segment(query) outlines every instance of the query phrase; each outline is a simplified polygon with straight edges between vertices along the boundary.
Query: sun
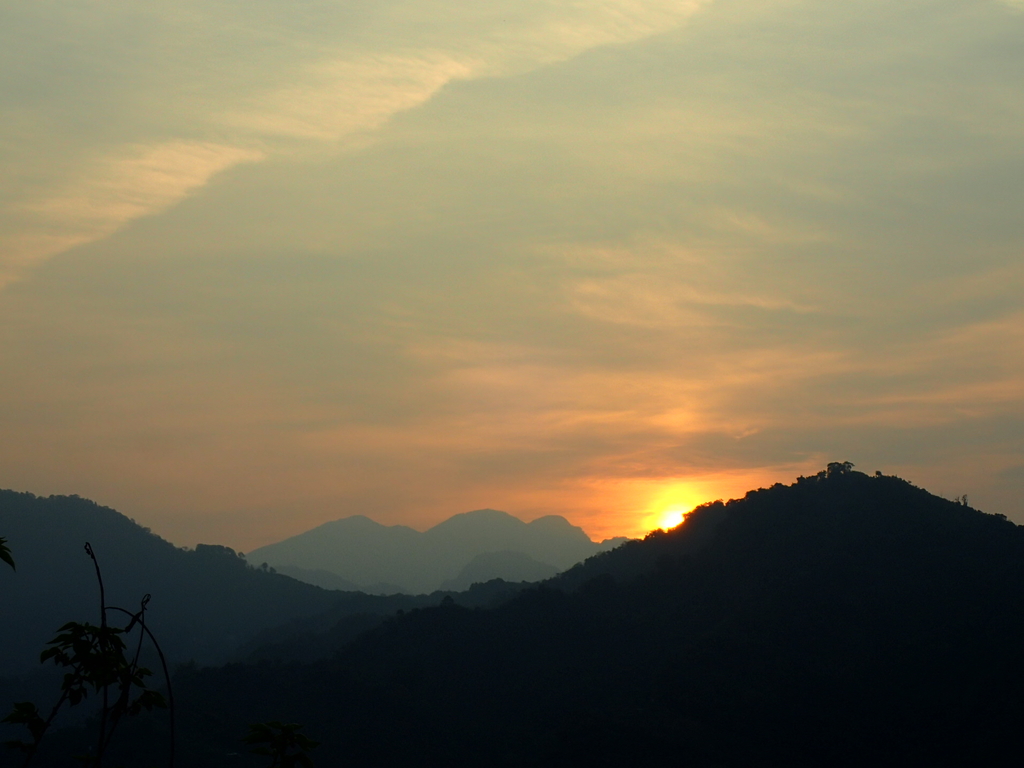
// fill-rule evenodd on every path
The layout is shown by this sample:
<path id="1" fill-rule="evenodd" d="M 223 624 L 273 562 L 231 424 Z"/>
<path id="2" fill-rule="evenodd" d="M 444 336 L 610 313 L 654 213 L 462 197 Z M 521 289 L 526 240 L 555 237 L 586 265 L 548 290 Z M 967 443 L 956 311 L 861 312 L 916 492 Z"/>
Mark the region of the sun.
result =
<path id="1" fill-rule="evenodd" d="M 676 527 L 682 523 L 686 515 L 689 513 L 690 509 L 678 508 L 671 508 L 664 511 L 658 526 L 660 528 L 666 530 Z"/>
<path id="2" fill-rule="evenodd" d="M 682 523 L 688 513 L 700 504 L 701 500 L 697 492 L 689 484 L 676 482 L 660 490 L 651 501 L 644 516 L 645 525 L 650 529 L 660 528 L 666 530 L 676 527 Z"/>

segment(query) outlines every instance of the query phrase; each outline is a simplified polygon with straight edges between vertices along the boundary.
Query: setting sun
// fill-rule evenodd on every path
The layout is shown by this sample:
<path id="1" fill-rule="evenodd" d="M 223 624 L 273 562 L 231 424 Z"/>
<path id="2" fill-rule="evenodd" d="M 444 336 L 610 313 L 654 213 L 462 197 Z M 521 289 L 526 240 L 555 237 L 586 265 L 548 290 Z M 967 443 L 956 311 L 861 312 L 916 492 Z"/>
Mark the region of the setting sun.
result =
<path id="1" fill-rule="evenodd" d="M 681 524 L 690 510 L 678 508 L 674 508 L 665 511 L 658 526 L 660 529 L 668 530 Z"/>
<path id="2" fill-rule="evenodd" d="M 657 495 L 648 508 L 648 512 L 644 519 L 649 529 L 659 528 L 667 530 L 675 527 L 682 523 L 686 515 L 696 506 L 700 504 L 703 500 L 693 487 L 684 483 L 674 483 Z"/>

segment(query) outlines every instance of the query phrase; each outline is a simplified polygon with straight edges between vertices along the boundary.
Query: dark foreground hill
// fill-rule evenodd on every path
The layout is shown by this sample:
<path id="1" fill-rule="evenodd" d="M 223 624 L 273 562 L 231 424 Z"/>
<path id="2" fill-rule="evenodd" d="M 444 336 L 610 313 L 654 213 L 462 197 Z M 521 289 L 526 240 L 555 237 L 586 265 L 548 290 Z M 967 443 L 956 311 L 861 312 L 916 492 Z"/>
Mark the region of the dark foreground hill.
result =
<path id="1" fill-rule="evenodd" d="M 301 722 L 322 744 L 315 755 L 320 766 L 605 766 L 685 764 L 699 766 L 1018 765 L 1024 738 L 1024 531 L 1006 520 L 936 497 L 895 477 L 869 477 L 836 464 L 825 474 L 698 508 L 681 527 L 626 545 L 491 610 L 471 610 L 451 604 L 406 613 L 337 648 L 335 657 L 308 664 L 277 662 L 180 672 L 176 681 L 184 761 L 190 766 L 255 765 L 237 741 L 249 722 L 273 719 Z M 154 718 L 123 748 L 136 762 L 164 725 Z"/>

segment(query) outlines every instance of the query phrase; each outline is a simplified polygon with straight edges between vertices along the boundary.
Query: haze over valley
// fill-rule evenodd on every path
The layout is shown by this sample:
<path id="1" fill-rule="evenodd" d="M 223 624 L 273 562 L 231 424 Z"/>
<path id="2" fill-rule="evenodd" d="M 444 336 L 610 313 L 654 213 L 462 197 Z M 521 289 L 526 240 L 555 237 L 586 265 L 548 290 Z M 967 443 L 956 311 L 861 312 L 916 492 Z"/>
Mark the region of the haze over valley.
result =
<path id="1" fill-rule="evenodd" d="M 374 592 L 403 592 L 417 594 L 442 589 L 464 590 L 475 581 L 503 578 L 510 581 L 541 581 L 593 555 L 622 543 L 624 537 L 594 544 L 583 531 L 560 516 L 548 516 L 525 523 L 510 515 L 496 510 L 479 510 L 455 516 L 421 533 L 405 526 L 383 526 L 361 515 L 327 523 L 302 534 L 248 553 L 251 563 L 264 563 L 296 578 L 330 588 L 348 588 Z"/>

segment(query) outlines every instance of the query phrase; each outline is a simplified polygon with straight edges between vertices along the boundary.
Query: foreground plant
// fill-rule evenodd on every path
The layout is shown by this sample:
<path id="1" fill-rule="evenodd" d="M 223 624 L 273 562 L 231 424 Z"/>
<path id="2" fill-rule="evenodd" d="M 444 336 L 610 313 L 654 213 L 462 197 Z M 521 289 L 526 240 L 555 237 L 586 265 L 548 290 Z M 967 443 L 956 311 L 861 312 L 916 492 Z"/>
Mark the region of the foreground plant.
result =
<path id="1" fill-rule="evenodd" d="M 310 768 L 313 763 L 308 753 L 320 744 L 298 732 L 303 726 L 293 723 L 284 724 L 277 720 L 250 725 L 250 733 L 242 740 L 248 744 L 257 745 L 249 752 L 259 755 L 268 756 L 272 758 L 269 768 Z"/>
<path id="2" fill-rule="evenodd" d="M 0 561 L 2 561 L 9 565 L 12 569 L 16 569 L 15 563 L 5 538 L 0 537 Z"/>
<path id="3" fill-rule="evenodd" d="M 174 765 L 174 713 L 170 679 L 165 659 L 156 639 L 145 623 L 145 614 L 150 598 L 148 594 L 143 597 L 138 611 L 133 612 L 117 606 L 107 606 L 101 571 L 91 545 L 87 542 L 84 549 L 93 562 L 99 587 L 100 607 L 99 626 L 88 623 L 70 622 L 62 626 L 40 657 L 41 664 L 49 661 L 65 669 L 60 696 L 45 718 L 33 702 L 18 702 L 2 722 L 26 726 L 32 740 L 7 741 L 7 746 L 25 753 L 24 767 L 30 765 L 45 735 L 64 706 L 76 706 L 93 694 L 102 699 L 95 752 L 77 758 L 93 768 L 100 768 L 118 726 L 125 719 L 156 708 L 169 708 L 171 738 L 168 765 Z M 161 661 L 168 694 L 167 699 L 160 693 L 147 687 L 146 678 L 153 674 L 139 662 L 146 637 L 152 643 Z M 106 621 L 108 612 L 124 614 L 129 620 L 124 627 L 113 626 Z M 133 643 L 134 650 L 129 657 L 127 639 Z M 130 636 L 138 631 L 137 641 Z"/>

